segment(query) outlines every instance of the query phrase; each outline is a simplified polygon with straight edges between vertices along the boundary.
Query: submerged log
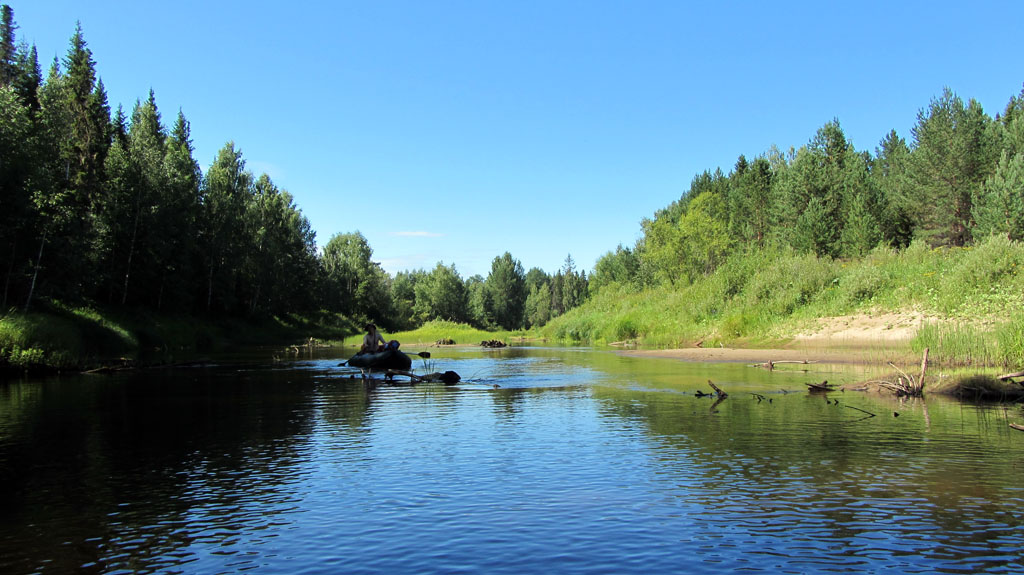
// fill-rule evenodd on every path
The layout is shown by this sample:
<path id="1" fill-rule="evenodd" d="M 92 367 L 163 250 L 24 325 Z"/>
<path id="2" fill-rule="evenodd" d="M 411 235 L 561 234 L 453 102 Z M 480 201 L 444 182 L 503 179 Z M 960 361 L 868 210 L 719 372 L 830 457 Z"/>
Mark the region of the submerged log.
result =
<path id="1" fill-rule="evenodd" d="M 777 364 L 812 364 L 817 362 L 810 360 L 769 360 L 771 361 L 760 363 L 752 364 L 751 367 L 756 367 L 765 368 L 772 371 Z"/>
<path id="2" fill-rule="evenodd" d="M 835 387 L 834 384 L 829 384 L 827 380 L 823 380 L 820 384 L 818 383 L 806 383 L 807 387 L 810 392 L 822 392 L 835 391 Z"/>
<path id="3" fill-rule="evenodd" d="M 390 369 L 385 372 L 385 378 L 390 379 L 397 375 L 407 377 L 414 383 L 429 382 L 439 382 L 451 385 L 461 381 L 461 376 L 456 372 L 452 371 L 438 372 L 422 375 L 418 375 L 410 371 Z"/>

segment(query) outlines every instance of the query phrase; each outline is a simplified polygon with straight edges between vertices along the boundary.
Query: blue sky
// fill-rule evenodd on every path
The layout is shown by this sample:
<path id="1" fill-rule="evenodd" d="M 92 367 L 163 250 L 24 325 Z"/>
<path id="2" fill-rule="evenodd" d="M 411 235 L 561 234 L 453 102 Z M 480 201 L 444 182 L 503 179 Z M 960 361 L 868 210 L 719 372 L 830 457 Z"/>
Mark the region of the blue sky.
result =
<path id="1" fill-rule="evenodd" d="M 722 2 L 694 4 L 681 1 L 399 1 L 335 2 L 12 0 L 19 37 L 37 45 L 45 72 L 55 56 L 63 57 L 79 20 L 114 108 L 122 103 L 127 111 L 152 88 L 168 125 L 181 108 L 192 125 L 197 160 L 206 169 L 225 142 L 234 140 L 254 173 L 265 172 L 292 194 L 324 244 L 334 233 L 361 231 L 388 272 L 454 263 L 462 276 L 487 275 L 492 260 L 507 250 L 526 267 L 555 272 L 570 253 L 580 269 L 589 271 L 600 256 L 620 244 L 632 246 L 640 234 L 640 220 L 680 197 L 696 173 L 718 167 L 728 172 L 741 152 L 751 159 L 775 145 L 782 149 L 805 144 L 822 125 L 836 117 L 857 148 L 872 150 L 892 128 L 909 141 L 917 113 L 947 86 L 965 98 L 976 98 L 991 116 L 1001 111 L 1024 82 L 1019 55 L 1024 2 Z"/>

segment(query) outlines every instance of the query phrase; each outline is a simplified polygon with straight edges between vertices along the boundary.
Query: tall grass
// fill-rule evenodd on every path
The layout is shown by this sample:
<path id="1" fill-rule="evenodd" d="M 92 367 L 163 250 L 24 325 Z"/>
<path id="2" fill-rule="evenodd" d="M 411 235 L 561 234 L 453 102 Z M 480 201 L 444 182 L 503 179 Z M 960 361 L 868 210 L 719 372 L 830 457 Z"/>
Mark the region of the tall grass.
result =
<path id="1" fill-rule="evenodd" d="M 1008 321 L 978 325 L 960 322 L 947 324 L 931 324 L 923 326 L 912 341 L 912 348 L 918 353 L 929 347 L 931 357 L 942 364 L 973 365 L 993 365 L 1017 368 L 1024 367 L 1024 317 L 1018 315 Z"/>
<path id="2" fill-rule="evenodd" d="M 1024 364 L 1024 250 L 1024 245 L 994 236 L 970 248 L 933 249 L 918 241 L 902 251 L 882 247 L 857 260 L 838 260 L 798 254 L 790 250 L 765 250 L 733 255 L 712 274 L 688 285 L 654 287 L 641 290 L 621 285 L 606 286 L 584 305 L 550 322 L 539 333 L 557 339 L 611 343 L 627 339 L 652 347 L 688 346 L 698 342 L 711 345 L 784 341 L 811 319 L 861 313 L 913 311 L 948 320 L 941 331 L 923 331 L 914 346 L 927 347 L 949 361 Z"/>

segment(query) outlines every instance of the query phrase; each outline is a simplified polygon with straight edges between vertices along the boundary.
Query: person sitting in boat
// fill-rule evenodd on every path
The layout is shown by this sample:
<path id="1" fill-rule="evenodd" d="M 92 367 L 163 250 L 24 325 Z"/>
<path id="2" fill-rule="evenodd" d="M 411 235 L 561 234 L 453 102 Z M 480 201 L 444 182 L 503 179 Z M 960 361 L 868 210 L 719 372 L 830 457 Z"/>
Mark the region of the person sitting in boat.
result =
<path id="1" fill-rule="evenodd" d="M 372 323 L 368 323 L 365 327 L 367 332 L 363 339 L 360 353 L 376 353 L 385 350 L 386 342 L 377 330 L 376 326 Z"/>

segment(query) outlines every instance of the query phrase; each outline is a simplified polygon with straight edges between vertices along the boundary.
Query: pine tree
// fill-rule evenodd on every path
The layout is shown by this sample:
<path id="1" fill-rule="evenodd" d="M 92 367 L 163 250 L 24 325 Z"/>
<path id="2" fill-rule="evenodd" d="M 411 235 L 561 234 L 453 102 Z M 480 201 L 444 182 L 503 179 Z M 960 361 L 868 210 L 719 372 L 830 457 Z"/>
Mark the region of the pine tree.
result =
<path id="1" fill-rule="evenodd" d="M 910 150 L 903 138 L 899 137 L 895 130 L 891 130 L 880 143 L 871 166 L 871 176 L 880 195 L 883 209 L 879 222 L 879 228 L 883 241 L 897 247 L 905 247 L 909 245 L 913 235 L 914 222 L 910 215 L 915 209 L 911 202 L 910 183 L 907 176 L 907 167 L 909 160 Z"/>
<path id="2" fill-rule="evenodd" d="M 947 88 L 940 98 L 933 99 L 928 108 L 919 111 L 917 124 L 914 128 L 915 147 L 910 158 L 908 173 L 911 184 L 912 201 L 918 207 L 921 224 L 917 232 L 933 243 L 963 246 L 969 241 L 972 227 L 972 200 L 994 167 L 997 149 L 987 128 L 991 121 L 976 101 L 972 100 L 965 106 L 962 100 Z"/>
<path id="3" fill-rule="evenodd" d="M 1024 152 L 1010 156 L 1008 152 L 1004 151 L 994 173 L 986 181 L 975 197 L 973 203 L 976 226 L 974 233 L 975 237 L 980 239 L 993 234 L 1005 235 L 1010 240 L 1024 241 Z"/>
<path id="4" fill-rule="evenodd" d="M 17 69 L 13 82 L 15 90 L 24 105 L 28 107 L 30 114 L 34 117 L 38 112 L 40 108 L 39 96 L 38 92 L 42 84 L 42 73 L 39 63 L 37 50 L 34 45 L 30 47 L 22 42 L 18 48 L 15 65 Z"/>
<path id="5" fill-rule="evenodd" d="M 12 86 L 17 73 L 15 31 L 17 27 L 14 22 L 13 10 L 8 4 L 3 4 L 0 8 L 0 87 Z"/>
<path id="6" fill-rule="evenodd" d="M 486 286 L 488 294 L 489 314 L 498 325 L 507 330 L 514 330 L 522 327 L 524 316 L 525 301 L 528 294 L 525 287 L 525 276 L 522 264 L 513 258 L 509 252 L 505 252 L 502 256 L 496 257 L 492 262 L 491 270 L 486 281 Z"/>

